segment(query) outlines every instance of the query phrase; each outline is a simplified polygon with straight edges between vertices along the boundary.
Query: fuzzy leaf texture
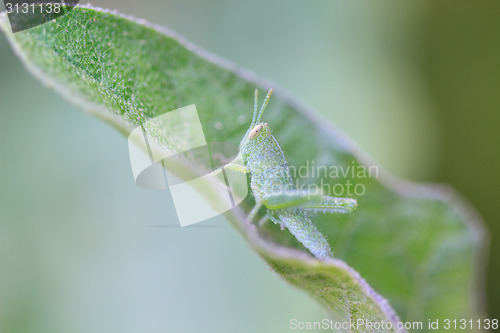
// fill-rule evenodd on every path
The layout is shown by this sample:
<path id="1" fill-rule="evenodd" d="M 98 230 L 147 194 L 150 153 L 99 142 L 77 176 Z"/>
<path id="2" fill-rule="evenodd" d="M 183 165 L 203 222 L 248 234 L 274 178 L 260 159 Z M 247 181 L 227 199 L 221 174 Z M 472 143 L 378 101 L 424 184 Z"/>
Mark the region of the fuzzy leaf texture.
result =
<path id="1" fill-rule="evenodd" d="M 358 198 L 358 210 L 352 215 L 316 214 L 311 217 L 318 228 L 326 237 L 336 258 L 322 261 L 316 259 L 288 232 L 271 223 L 261 228 L 247 222 L 246 218 L 254 202 L 252 196 L 224 215 L 257 252 L 283 279 L 305 291 L 324 305 L 339 322 L 360 319 L 376 322 L 422 321 L 426 332 L 428 319 L 479 319 L 483 314 L 483 283 L 482 278 L 487 234 L 475 212 L 451 190 L 442 187 L 417 185 L 396 179 L 380 170 L 378 176 L 356 179 L 350 174 L 322 180 L 324 185 L 345 184 L 349 181 L 365 185 L 366 193 Z M 253 106 L 253 90 L 257 87 L 262 93 L 271 87 L 269 83 L 196 47 L 173 32 L 109 11 L 88 7 L 77 7 L 68 14 L 41 26 L 13 34 L 5 14 L 0 15 L 0 25 L 26 68 L 44 83 L 86 111 L 105 120 L 126 135 L 145 120 L 184 106 L 196 103 L 207 142 L 231 142 L 236 148 L 251 121 Z M 308 161 L 315 161 L 317 165 L 344 167 L 373 166 L 333 125 L 326 123 L 278 88 L 264 117 L 279 142 L 290 165 L 297 169 Z M 163 142 L 164 148 L 176 151 L 176 147 L 158 133 L 158 142 Z M 185 168 L 198 172 L 194 160 L 184 159 Z"/>

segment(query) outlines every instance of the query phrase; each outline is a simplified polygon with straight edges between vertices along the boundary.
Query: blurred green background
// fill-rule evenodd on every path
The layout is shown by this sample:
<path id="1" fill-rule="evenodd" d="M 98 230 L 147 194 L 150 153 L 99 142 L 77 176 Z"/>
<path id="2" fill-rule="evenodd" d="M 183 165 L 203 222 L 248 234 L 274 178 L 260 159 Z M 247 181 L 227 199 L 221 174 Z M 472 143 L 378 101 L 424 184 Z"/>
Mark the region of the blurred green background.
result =
<path id="1" fill-rule="evenodd" d="M 307 321 L 321 320 L 327 313 L 302 292 L 281 281 L 222 218 L 213 219 L 207 228 L 160 228 L 153 225 L 175 223 L 175 214 L 166 192 L 142 190 L 134 185 L 129 163 L 126 139 L 107 125 L 70 105 L 27 73 L 10 48 L 4 36 L 0 34 L 0 159 L 0 332 L 288 332 L 290 318 Z M 449 183 L 472 202 L 486 221 L 492 234 L 488 271 L 481 272 L 487 287 L 489 317 L 500 318 L 500 249 L 496 239 L 500 233 L 498 199 L 500 156 L 498 124 L 500 120 L 500 1 L 334 1 L 330 0 L 230 1 L 145 0 L 140 2 L 95 1 L 93 5 L 114 9 L 171 28 L 206 49 L 279 84 L 343 129 L 361 148 L 391 173 L 409 180 Z"/>

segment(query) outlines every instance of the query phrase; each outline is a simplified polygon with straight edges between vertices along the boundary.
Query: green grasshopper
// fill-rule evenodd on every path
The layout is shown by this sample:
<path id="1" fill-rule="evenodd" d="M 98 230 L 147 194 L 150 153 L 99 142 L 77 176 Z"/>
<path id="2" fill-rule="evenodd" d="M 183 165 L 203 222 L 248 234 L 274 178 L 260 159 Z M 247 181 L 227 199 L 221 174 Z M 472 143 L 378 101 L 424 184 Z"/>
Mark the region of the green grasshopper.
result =
<path id="1" fill-rule="evenodd" d="M 254 112 L 252 122 L 240 144 L 238 157 L 232 162 L 223 167 L 246 173 L 250 173 L 251 183 L 250 187 L 256 203 L 247 220 L 252 221 L 263 205 L 267 208 L 266 218 L 279 225 L 283 231 L 286 227 L 295 236 L 297 240 L 315 256 L 321 259 L 333 257 L 329 244 L 325 238 L 306 215 L 306 211 L 338 213 L 350 213 L 358 207 L 355 199 L 329 197 L 323 194 L 297 190 L 294 186 L 293 179 L 281 148 L 267 123 L 262 123 L 261 119 L 272 93 L 273 89 L 269 91 L 259 112 L 257 112 L 258 96 L 257 88 L 254 95 Z"/>

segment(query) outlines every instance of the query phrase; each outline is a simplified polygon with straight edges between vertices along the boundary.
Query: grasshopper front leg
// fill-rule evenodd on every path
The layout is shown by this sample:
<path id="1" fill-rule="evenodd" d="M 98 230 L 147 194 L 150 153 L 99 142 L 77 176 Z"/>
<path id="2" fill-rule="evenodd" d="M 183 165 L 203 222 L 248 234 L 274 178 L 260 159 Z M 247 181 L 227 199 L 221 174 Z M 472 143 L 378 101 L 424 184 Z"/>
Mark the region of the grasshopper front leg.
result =
<path id="1" fill-rule="evenodd" d="M 209 175 L 217 175 L 221 173 L 223 169 L 228 169 L 236 171 L 243 173 L 248 173 L 248 169 L 243 165 L 237 163 L 231 162 L 211 172 Z"/>

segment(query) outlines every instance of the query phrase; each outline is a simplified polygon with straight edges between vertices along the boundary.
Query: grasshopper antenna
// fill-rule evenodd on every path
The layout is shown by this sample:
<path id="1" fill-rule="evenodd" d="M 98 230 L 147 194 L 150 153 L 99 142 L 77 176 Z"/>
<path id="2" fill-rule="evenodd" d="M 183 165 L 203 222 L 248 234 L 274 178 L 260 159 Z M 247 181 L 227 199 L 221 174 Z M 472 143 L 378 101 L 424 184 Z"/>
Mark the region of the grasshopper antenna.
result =
<path id="1" fill-rule="evenodd" d="M 256 88 L 254 92 L 254 110 L 253 117 L 251 125 L 255 124 L 257 117 L 258 93 L 258 89 Z"/>
<path id="2" fill-rule="evenodd" d="M 273 91 L 273 88 L 271 88 L 267 94 L 266 98 L 265 99 L 257 117 L 256 122 L 260 122 L 262 116 L 264 111 L 265 110 L 268 103 L 271 95 Z"/>

